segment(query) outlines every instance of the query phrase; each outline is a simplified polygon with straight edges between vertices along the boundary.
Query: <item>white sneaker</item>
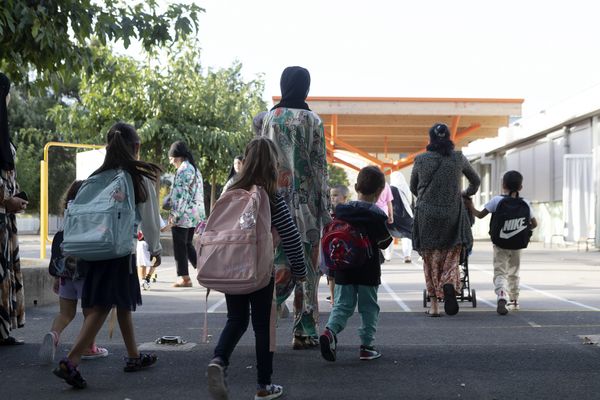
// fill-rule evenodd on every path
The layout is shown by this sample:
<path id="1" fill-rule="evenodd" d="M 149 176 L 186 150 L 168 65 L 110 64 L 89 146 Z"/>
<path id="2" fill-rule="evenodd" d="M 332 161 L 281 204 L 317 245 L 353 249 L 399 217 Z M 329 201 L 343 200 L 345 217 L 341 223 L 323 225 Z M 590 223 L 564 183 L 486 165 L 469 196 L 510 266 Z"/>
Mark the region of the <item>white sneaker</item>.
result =
<path id="1" fill-rule="evenodd" d="M 507 308 L 512 311 L 518 311 L 520 308 L 520 306 L 517 300 L 510 300 L 507 304 Z"/>
<path id="2" fill-rule="evenodd" d="M 504 315 L 508 314 L 506 295 L 502 290 L 498 295 L 497 304 L 497 313 L 500 315 Z"/>
<path id="3" fill-rule="evenodd" d="M 56 351 L 58 339 L 55 332 L 49 332 L 44 335 L 41 346 L 40 345 L 39 356 L 41 363 L 49 364 L 53 363 Z"/>
<path id="4" fill-rule="evenodd" d="M 283 388 L 279 385 L 271 384 L 265 386 L 258 389 L 254 399 L 257 400 L 267 400 L 279 398 L 283 395 Z"/>
<path id="5" fill-rule="evenodd" d="M 145 291 L 149 290 L 150 288 L 150 282 L 145 280 L 144 280 L 141 285 L 142 289 Z"/>

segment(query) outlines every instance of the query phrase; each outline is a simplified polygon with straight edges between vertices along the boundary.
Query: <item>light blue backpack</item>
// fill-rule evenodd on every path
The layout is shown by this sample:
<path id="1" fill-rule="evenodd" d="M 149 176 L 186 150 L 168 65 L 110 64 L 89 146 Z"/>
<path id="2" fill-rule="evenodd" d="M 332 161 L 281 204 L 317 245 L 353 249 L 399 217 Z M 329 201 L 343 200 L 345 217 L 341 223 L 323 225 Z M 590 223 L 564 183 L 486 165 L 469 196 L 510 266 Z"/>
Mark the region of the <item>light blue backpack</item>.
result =
<path id="1" fill-rule="evenodd" d="M 114 169 L 105 171 L 90 177 L 84 182 L 73 201 L 66 210 L 64 221 L 64 235 L 63 250 L 64 254 L 78 257 L 86 261 L 108 260 L 125 256 L 132 253 L 135 234 L 135 219 L 136 213 L 134 189 L 132 178 L 128 172 Z"/>

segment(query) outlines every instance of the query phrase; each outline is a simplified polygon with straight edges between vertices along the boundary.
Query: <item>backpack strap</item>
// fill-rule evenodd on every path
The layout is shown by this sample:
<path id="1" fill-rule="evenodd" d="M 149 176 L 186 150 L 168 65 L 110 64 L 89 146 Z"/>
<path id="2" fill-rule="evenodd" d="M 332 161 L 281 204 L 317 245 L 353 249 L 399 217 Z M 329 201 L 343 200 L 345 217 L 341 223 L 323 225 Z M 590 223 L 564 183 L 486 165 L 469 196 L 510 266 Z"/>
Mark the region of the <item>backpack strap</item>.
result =
<path id="1" fill-rule="evenodd" d="M 202 343 L 207 344 L 209 343 L 208 336 L 208 298 L 210 293 L 210 289 L 207 288 L 205 300 L 205 308 L 204 321 L 203 328 Z"/>

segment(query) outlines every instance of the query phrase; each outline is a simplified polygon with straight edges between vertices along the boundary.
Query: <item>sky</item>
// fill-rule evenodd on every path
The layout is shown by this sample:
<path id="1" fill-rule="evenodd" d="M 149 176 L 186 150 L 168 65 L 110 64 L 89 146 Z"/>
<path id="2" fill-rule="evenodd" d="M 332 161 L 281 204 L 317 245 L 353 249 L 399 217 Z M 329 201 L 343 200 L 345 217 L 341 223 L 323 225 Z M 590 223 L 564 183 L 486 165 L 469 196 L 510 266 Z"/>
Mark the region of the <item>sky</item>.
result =
<path id="1" fill-rule="evenodd" d="M 600 52 L 598 47 L 600 3 L 590 0 L 549 1 L 521 0 L 488 1 L 482 0 L 364 0 L 306 0 L 302 1 L 272 0 L 197 0 L 197 4 L 207 11 L 200 16 L 198 37 L 202 51 L 201 60 L 205 67 L 226 67 L 238 59 L 243 65 L 243 74 L 248 80 L 262 73 L 266 84 L 265 100 L 279 94 L 279 76 L 287 65 L 300 65 L 309 69 L 312 79 L 310 96 L 455 97 L 524 98 L 523 115 L 530 115 L 561 104 L 579 93 L 600 86 Z"/>

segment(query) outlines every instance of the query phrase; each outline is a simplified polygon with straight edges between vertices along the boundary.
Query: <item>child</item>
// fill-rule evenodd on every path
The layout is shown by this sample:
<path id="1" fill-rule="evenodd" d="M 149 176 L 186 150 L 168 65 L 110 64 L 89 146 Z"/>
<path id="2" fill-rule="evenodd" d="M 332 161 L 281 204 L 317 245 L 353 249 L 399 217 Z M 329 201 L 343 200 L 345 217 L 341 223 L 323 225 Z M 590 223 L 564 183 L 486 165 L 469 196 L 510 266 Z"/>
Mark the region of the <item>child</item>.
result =
<path id="1" fill-rule="evenodd" d="M 349 189 L 344 185 L 337 185 L 330 189 L 330 199 L 331 203 L 332 217 L 336 216 L 335 215 L 335 210 L 338 204 L 347 204 L 349 195 Z M 326 265 L 324 267 L 327 278 L 328 285 L 330 289 L 330 296 L 327 297 L 327 300 L 330 300 L 331 304 L 334 305 L 334 296 L 335 280 L 334 271 L 330 270 Z"/>
<path id="2" fill-rule="evenodd" d="M 336 218 L 350 223 L 368 236 L 372 254 L 365 264 L 351 269 L 336 271 L 335 301 L 325 329 L 319 339 L 322 357 L 329 361 L 336 361 L 336 353 L 337 335 L 345 328 L 347 321 L 352 315 L 358 302 L 358 309 L 362 319 L 362 326 L 359 330 L 361 343 L 359 356 L 361 360 L 372 360 L 380 357 L 381 353 L 373 346 L 374 335 L 376 331 L 379 309 L 377 302 L 377 291 L 380 284 L 381 271 L 380 250 L 390 245 L 392 239 L 386 226 L 387 217 L 385 213 L 374 204 L 379 197 L 385 186 L 385 176 L 376 166 L 369 166 L 364 168 L 359 172 L 355 187 L 358 197 L 358 201 L 353 201 L 345 205 L 337 205 L 336 210 Z"/>
<path id="3" fill-rule="evenodd" d="M 524 230 L 525 232 L 526 240 L 524 245 L 510 246 L 513 247 L 518 247 L 518 249 L 513 249 L 503 248 L 494 243 L 493 263 L 494 267 L 494 276 L 493 280 L 497 297 L 497 312 L 501 315 L 505 315 L 509 312 L 507 306 L 515 310 L 519 310 L 519 305 L 518 301 L 519 291 L 520 248 L 525 247 L 528 241 L 531 229 L 537 228 L 537 222 L 529 202 L 523 199 L 529 209 L 529 226 L 524 225 L 520 227 L 513 223 L 515 229 L 503 236 L 506 238 L 514 237 Z M 518 193 L 522 188 L 523 176 L 517 171 L 507 171 L 503 176 L 502 183 L 503 196 L 494 196 L 485 206 L 483 210 L 479 211 L 475 209 L 471 201 L 466 202 L 472 214 L 480 219 L 485 217 L 489 213 L 493 214 L 490 226 L 490 232 L 493 241 L 494 218 L 499 209 L 499 204 L 508 197 L 520 199 Z M 509 303 L 507 304 L 507 292 L 509 299 Z M 526 218 L 521 218 L 524 222 Z"/>
<path id="4" fill-rule="evenodd" d="M 116 306 L 119 325 L 127 352 L 124 369 L 125 372 L 135 372 L 152 365 L 158 360 L 155 354 L 140 353 L 137 348 L 131 312 L 135 310 L 137 305 L 141 305 L 141 294 L 139 281 L 135 268 L 135 244 L 132 230 L 131 254 L 121 257 L 108 260 L 90 261 L 82 292 L 82 308 L 90 309 L 78 337 L 68 355 L 59 362 L 53 373 L 70 385 L 80 389 L 86 388 L 87 383 L 81 375 L 78 366 L 82 355 L 92 342 L 106 319 L 112 307 Z M 155 260 L 154 267 L 161 264 L 161 247 L 159 237 L 159 211 L 154 183 L 162 168 L 155 164 L 139 161 L 139 155 L 141 139 L 133 126 L 119 122 L 112 126 L 107 135 L 106 155 L 102 165 L 93 175 L 116 169 L 122 169 L 131 175 L 134 187 L 136 215 L 141 219 L 136 218 L 136 224 L 140 224 L 151 254 Z"/>
<path id="5" fill-rule="evenodd" d="M 141 286 L 143 290 L 149 290 L 151 281 L 156 283 L 157 276 L 155 273 L 156 268 L 153 264 L 152 258 L 149 251 L 147 242 L 144 239 L 143 231 L 138 231 L 138 239 L 136 251 L 136 258 L 139 278 L 142 282 Z M 169 228 L 164 220 L 161 218 L 160 222 L 161 232 Z"/>
<path id="6" fill-rule="evenodd" d="M 40 360 L 44 363 L 53 363 L 61 332 L 70 324 L 70 322 L 74 319 L 77 309 L 78 300 L 81 298 L 86 266 L 84 260 L 76 260 L 71 257 L 65 258 L 62 252 L 63 231 L 59 231 L 55 236 L 52 244 L 51 263 L 63 263 L 65 269 L 70 268 L 68 275 L 72 277 L 55 277 L 54 291 L 59 295 L 59 313 L 53 321 L 51 330 L 45 334 L 39 351 Z M 81 359 L 94 359 L 108 356 L 108 350 L 104 348 L 96 346 L 95 341 L 93 339 L 91 347 L 84 352 Z M 68 207 L 69 203 L 74 199 L 83 182 L 84 181 L 76 180 L 70 186 L 65 194 L 64 209 Z M 89 309 L 82 309 L 85 318 L 89 313 Z"/>
<path id="7" fill-rule="evenodd" d="M 227 307 L 227 321 L 214 352 L 214 356 L 207 368 L 208 390 L 215 399 L 227 399 L 228 395 L 225 380 L 225 372 L 229 364 L 229 359 L 235 347 L 248 326 L 250 307 L 252 311 L 252 322 L 255 335 L 258 383 L 254 400 L 279 398 L 283 393 L 283 387 L 271 383 L 273 354 L 270 350 L 270 325 L 274 286 L 273 277 L 266 287 L 249 294 L 241 295 L 225 295 Z M 272 141 L 263 137 L 257 137 L 248 144 L 245 151 L 244 162 L 236 180 L 228 190 L 241 189 L 249 190 L 253 185 L 262 186 L 269 195 L 271 202 L 271 224 L 275 227 L 283 245 L 284 251 L 292 266 L 292 273 L 298 283 L 304 281 L 306 274 L 306 267 L 300 234 L 295 226 L 283 197 L 276 193 L 277 187 L 277 149 Z"/>

